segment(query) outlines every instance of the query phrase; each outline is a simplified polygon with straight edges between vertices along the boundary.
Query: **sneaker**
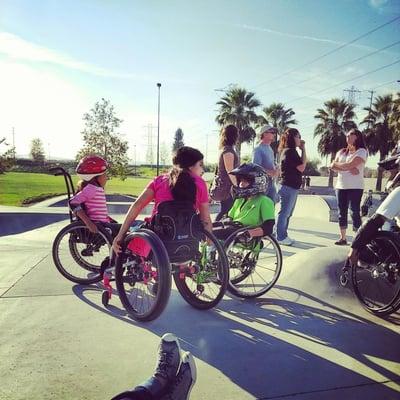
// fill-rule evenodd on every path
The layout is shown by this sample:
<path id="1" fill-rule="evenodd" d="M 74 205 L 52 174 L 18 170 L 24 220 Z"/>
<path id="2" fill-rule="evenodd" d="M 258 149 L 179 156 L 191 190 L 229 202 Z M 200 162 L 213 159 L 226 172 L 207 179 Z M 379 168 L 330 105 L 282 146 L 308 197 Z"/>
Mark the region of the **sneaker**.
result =
<path id="1" fill-rule="evenodd" d="M 141 384 L 135 387 L 135 389 L 143 388 L 149 391 L 154 398 L 158 398 L 163 395 L 166 394 L 171 385 L 175 380 L 177 375 L 180 363 L 180 348 L 178 339 L 173 333 L 167 333 L 162 336 L 158 349 L 158 357 L 155 371 L 152 377 Z"/>
<path id="2" fill-rule="evenodd" d="M 160 400 L 185 400 L 189 399 L 190 393 L 194 384 L 196 380 L 196 369 L 194 357 L 192 356 L 190 352 L 185 352 L 182 358 L 182 362 L 177 376 L 171 386 L 169 392 Z"/>
<path id="3" fill-rule="evenodd" d="M 281 245 L 290 246 L 293 244 L 292 238 L 291 240 L 289 237 L 287 237 L 284 239 L 277 242 Z"/>
<path id="4" fill-rule="evenodd" d="M 154 375 L 159 378 L 168 382 L 173 380 L 176 376 L 179 368 L 180 362 L 180 348 L 178 338 L 173 333 L 167 333 L 162 336 L 160 344 L 158 350 L 158 358 L 156 368 Z"/>
<path id="5" fill-rule="evenodd" d="M 296 242 L 295 239 L 293 239 L 288 236 L 287 239 L 288 239 L 293 242 L 291 243 L 294 244 Z"/>
<path id="6" fill-rule="evenodd" d="M 347 245 L 347 240 L 345 239 L 340 239 L 333 244 L 337 245 L 342 246 L 344 245 Z"/>

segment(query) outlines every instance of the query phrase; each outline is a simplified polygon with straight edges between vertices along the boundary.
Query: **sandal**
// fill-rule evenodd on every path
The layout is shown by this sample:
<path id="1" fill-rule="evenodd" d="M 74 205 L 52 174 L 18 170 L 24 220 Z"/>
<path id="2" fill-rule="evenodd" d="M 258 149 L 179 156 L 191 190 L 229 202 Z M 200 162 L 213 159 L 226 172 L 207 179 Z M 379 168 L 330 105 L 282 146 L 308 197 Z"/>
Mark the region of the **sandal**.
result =
<path id="1" fill-rule="evenodd" d="M 346 245 L 347 245 L 347 240 L 345 239 L 341 239 L 337 241 L 333 244 L 337 245 L 341 245 L 339 246 Z"/>

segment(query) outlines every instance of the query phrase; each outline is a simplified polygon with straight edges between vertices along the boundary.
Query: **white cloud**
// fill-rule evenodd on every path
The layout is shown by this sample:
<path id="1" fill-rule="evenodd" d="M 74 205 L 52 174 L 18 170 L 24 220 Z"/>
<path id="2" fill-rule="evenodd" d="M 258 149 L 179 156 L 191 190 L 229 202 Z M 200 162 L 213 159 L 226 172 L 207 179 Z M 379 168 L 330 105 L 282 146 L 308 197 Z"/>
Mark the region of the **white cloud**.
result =
<path id="1" fill-rule="evenodd" d="M 42 46 L 27 41 L 13 34 L 6 32 L 0 32 L 0 53 L 14 59 L 30 62 L 36 62 L 47 63 L 99 76 L 106 77 L 128 79 L 148 80 L 154 81 L 153 77 L 146 75 L 141 75 L 130 73 L 112 71 L 83 62 L 74 59 L 68 56 Z"/>
<path id="2" fill-rule="evenodd" d="M 374 8 L 378 8 L 378 9 L 382 7 L 388 3 L 388 0 L 369 0 L 370 5 Z"/>

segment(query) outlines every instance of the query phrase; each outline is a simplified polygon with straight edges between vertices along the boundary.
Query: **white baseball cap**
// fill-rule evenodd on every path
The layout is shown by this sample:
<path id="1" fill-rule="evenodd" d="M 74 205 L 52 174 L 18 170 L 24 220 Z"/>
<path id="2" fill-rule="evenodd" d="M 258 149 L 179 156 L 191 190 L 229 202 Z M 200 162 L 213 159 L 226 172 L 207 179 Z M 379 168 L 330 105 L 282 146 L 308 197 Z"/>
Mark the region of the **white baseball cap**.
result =
<path id="1" fill-rule="evenodd" d="M 271 125 L 267 124 L 261 127 L 259 131 L 259 135 L 261 135 L 266 132 L 271 131 L 273 131 L 273 133 L 277 133 L 278 131 L 279 130 Z"/>

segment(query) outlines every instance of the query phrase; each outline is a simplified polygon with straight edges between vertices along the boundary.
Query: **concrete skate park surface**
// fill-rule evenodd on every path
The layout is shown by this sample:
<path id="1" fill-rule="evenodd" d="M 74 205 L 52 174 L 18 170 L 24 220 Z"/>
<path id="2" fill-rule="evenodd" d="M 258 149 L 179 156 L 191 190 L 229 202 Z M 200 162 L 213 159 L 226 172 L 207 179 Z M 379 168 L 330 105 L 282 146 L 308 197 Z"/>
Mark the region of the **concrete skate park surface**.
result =
<path id="1" fill-rule="evenodd" d="M 55 269 L 50 255 L 53 238 L 68 221 L 61 221 L 29 231 L 1 237 L 0 298 L 0 399 L 106 399 L 141 382 L 153 373 L 158 342 L 165 332 L 174 332 L 181 340 L 181 347 L 194 355 L 197 367 L 197 380 L 190 399 L 316 399 L 400 399 L 400 314 L 395 314 L 388 320 L 379 319 L 363 310 L 349 290 L 338 285 L 338 273 L 348 248 L 332 246 L 337 236 L 337 225 L 327 221 L 328 209 L 318 210 L 315 203 L 309 206 L 299 202 L 288 234 L 297 240 L 295 247 L 282 247 L 284 258 L 283 272 L 276 286 L 262 297 L 253 301 L 242 300 L 226 295 L 218 307 L 209 311 L 198 311 L 187 305 L 174 287 L 166 310 L 158 319 L 149 323 L 138 323 L 128 318 L 116 294 L 107 309 L 101 303 L 102 286 L 78 286 L 64 279 Z"/>

